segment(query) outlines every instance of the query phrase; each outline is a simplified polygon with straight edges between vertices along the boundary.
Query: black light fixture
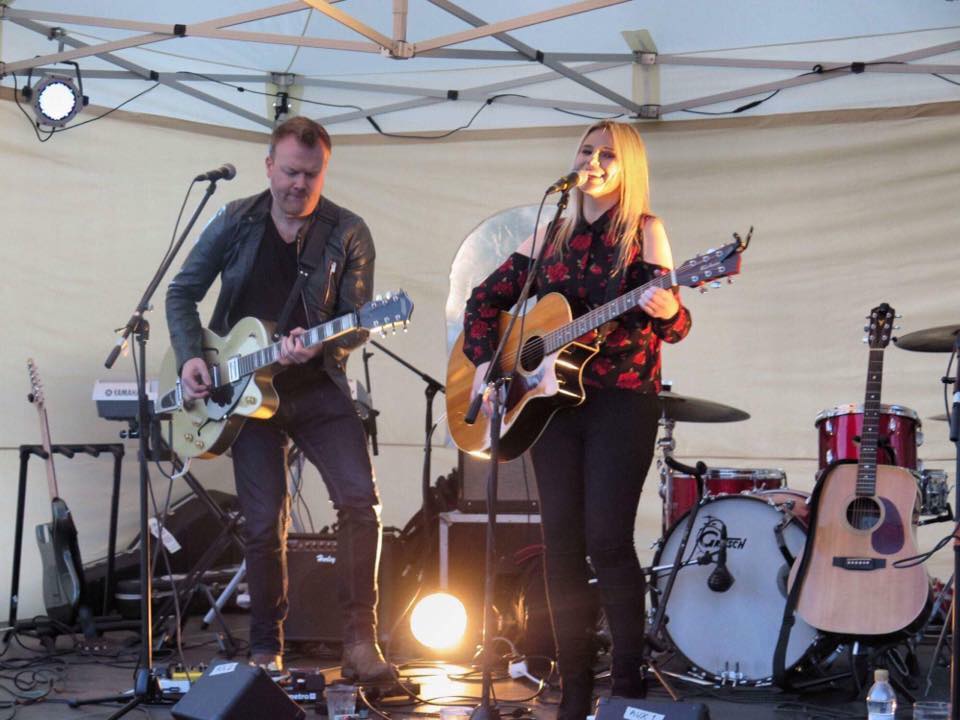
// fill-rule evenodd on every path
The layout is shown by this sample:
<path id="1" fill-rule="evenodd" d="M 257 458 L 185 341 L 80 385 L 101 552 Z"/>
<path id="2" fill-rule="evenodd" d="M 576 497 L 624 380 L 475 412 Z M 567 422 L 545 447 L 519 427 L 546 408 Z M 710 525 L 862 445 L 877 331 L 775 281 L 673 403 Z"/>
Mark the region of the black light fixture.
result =
<path id="1" fill-rule="evenodd" d="M 76 81 L 67 75 L 45 74 L 35 87 L 30 86 L 33 70 L 28 77 L 27 83 L 21 91 L 24 100 L 31 101 L 38 126 L 46 126 L 54 129 L 63 127 L 76 116 L 79 111 L 88 104 L 89 98 L 83 94 L 83 88 L 81 72 L 78 64 L 73 61 L 65 61 L 65 64 L 73 65 L 76 73 Z"/>

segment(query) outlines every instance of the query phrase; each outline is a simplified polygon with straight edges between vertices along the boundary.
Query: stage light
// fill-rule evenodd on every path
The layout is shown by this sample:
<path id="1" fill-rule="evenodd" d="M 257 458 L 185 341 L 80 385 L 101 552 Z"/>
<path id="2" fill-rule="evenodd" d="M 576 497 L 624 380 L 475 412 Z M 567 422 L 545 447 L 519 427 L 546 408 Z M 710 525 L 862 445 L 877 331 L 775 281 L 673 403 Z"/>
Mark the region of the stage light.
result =
<path id="1" fill-rule="evenodd" d="M 411 630 L 415 638 L 422 644 L 430 648 L 439 650 L 453 648 L 461 642 L 466 628 L 467 618 L 463 603 L 452 595 L 440 592 L 426 596 L 417 603 L 411 615 Z"/>
<path id="2" fill-rule="evenodd" d="M 33 106 L 38 124 L 57 128 L 66 125 L 80 110 L 86 103 L 82 93 L 72 79 L 66 76 L 56 75 L 46 75 L 33 90 L 34 99 Z"/>

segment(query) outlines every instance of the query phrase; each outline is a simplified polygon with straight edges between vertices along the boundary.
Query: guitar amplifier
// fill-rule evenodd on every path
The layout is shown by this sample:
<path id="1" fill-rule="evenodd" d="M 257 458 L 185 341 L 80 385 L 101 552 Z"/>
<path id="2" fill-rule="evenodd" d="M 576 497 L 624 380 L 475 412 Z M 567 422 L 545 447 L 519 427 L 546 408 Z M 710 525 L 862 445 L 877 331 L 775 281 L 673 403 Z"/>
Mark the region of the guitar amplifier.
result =
<path id="1" fill-rule="evenodd" d="M 289 533 L 287 541 L 288 585 L 288 612 L 284 625 L 284 635 L 289 642 L 342 643 L 342 615 L 338 600 L 338 589 L 335 566 L 338 552 L 335 534 L 327 533 Z M 384 532 L 378 579 L 379 593 L 378 618 L 378 630 L 381 642 L 386 643 L 398 609 L 403 608 L 398 599 L 401 566 L 400 543 L 396 535 Z"/>
<path id="2" fill-rule="evenodd" d="M 536 480 L 532 459 L 528 451 L 513 460 L 499 464 L 498 473 L 497 513 L 539 513 L 539 504 Z M 487 509 L 486 495 L 489 472 L 489 461 L 474 457 L 462 452 L 458 452 L 458 461 L 461 480 L 461 491 L 457 509 L 465 513 L 485 513 Z"/>

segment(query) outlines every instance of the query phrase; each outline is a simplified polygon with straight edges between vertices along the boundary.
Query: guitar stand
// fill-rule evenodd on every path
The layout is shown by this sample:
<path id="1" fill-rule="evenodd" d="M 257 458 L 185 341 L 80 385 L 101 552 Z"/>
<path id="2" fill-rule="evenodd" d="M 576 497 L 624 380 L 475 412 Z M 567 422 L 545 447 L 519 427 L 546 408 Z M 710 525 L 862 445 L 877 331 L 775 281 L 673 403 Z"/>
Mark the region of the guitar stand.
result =
<path id="1" fill-rule="evenodd" d="M 119 497 L 124 446 L 119 443 L 105 444 L 55 444 L 51 446 L 52 452 L 70 459 L 79 454 L 97 458 L 103 453 L 110 453 L 113 458 L 113 478 L 110 507 L 107 564 L 103 602 L 100 616 L 91 616 L 92 608 L 82 606 L 78 625 L 68 630 L 49 620 L 37 619 L 29 621 L 18 621 L 19 598 L 19 586 L 22 556 L 28 469 L 29 460 L 33 455 L 46 460 L 47 454 L 41 445 L 20 445 L 19 450 L 20 461 L 9 610 L 5 641 L 15 632 L 23 630 L 35 631 L 45 647 L 58 635 L 79 630 L 88 638 L 101 632 L 112 629 L 129 629 L 135 626 L 123 622 L 116 614 L 112 614 L 115 583 L 115 558 Z"/>

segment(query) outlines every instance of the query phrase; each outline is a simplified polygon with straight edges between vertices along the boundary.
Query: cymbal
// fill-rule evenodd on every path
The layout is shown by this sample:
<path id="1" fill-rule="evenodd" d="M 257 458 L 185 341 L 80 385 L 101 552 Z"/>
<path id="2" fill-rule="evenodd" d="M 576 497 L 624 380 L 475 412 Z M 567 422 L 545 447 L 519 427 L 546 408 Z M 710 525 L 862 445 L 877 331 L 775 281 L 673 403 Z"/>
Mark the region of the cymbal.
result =
<path id="1" fill-rule="evenodd" d="M 947 325 L 915 331 L 894 340 L 895 344 L 902 349 L 923 352 L 951 352 L 954 348 L 955 339 L 960 330 L 960 325 Z"/>
<path id="2" fill-rule="evenodd" d="M 662 391 L 659 395 L 661 409 L 664 415 L 673 420 L 683 422 L 693 422 L 714 423 L 742 421 L 750 418 L 749 413 L 727 405 L 707 400 L 684 396 L 668 391 Z"/>

